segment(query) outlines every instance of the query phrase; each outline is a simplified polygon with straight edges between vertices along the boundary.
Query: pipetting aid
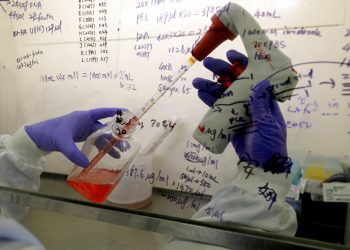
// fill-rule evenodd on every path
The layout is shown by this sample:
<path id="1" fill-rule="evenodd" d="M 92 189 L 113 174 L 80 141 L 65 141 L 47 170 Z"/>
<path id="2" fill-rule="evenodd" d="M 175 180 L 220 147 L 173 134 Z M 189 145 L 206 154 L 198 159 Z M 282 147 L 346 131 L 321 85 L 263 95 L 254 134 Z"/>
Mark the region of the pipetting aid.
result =
<path id="1" fill-rule="evenodd" d="M 226 40 L 234 40 L 239 34 L 242 40 L 248 56 L 248 63 L 245 69 L 240 65 L 234 65 L 230 70 L 236 79 L 232 85 L 231 82 L 224 86 L 226 89 L 204 116 L 193 133 L 193 137 L 206 148 L 211 152 L 219 154 L 223 152 L 237 130 L 247 126 L 254 126 L 254 122 L 249 114 L 249 104 L 251 92 L 255 85 L 264 80 L 269 80 L 274 98 L 278 101 L 283 102 L 291 98 L 297 83 L 297 72 L 293 69 L 291 61 L 280 49 L 276 48 L 255 19 L 242 7 L 234 3 L 229 3 L 211 17 L 212 23 L 209 29 L 195 47 L 192 51 L 192 55 L 199 61 L 203 60 L 207 56 L 223 42 Z"/>

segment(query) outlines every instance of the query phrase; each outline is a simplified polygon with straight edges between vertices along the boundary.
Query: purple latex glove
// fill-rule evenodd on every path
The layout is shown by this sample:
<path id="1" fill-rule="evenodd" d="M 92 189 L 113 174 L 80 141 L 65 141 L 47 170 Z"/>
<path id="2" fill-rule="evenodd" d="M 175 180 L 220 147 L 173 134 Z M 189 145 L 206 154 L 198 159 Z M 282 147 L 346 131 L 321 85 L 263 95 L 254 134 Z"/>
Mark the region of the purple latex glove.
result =
<path id="1" fill-rule="evenodd" d="M 120 158 L 120 153 L 118 152 L 126 152 L 131 147 L 129 143 L 128 142 L 124 140 L 119 140 L 121 141 L 117 141 L 114 145 L 108 152 L 109 155 L 116 159 Z M 102 150 L 105 146 L 107 144 L 113 139 L 113 135 L 110 133 L 108 134 L 104 134 L 98 137 L 95 142 L 95 146 L 100 150 Z"/>
<path id="2" fill-rule="evenodd" d="M 66 115 L 48 120 L 35 124 L 25 126 L 25 130 L 28 135 L 41 150 L 50 151 L 58 151 L 62 153 L 70 160 L 74 163 L 82 167 L 88 166 L 89 162 L 88 158 L 79 150 L 75 143 L 76 142 L 84 142 L 90 134 L 103 127 L 104 125 L 97 120 L 101 119 L 111 117 L 119 111 L 127 109 L 109 108 L 98 108 L 86 111 L 76 111 Z"/>
<path id="3" fill-rule="evenodd" d="M 291 162 L 287 155 L 286 138 L 286 125 L 278 105 L 272 94 L 269 82 L 265 80 L 255 86 L 252 92 L 249 107 L 252 118 L 252 124 L 243 128 L 236 132 L 231 141 L 238 156 L 241 161 L 247 161 L 252 163 L 253 165 L 263 167 L 266 171 L 270 171 L 274 173 L 282 173 L 280 172 L 290 173 Z M 198 89 L 198 94 L 200 99 L 209 106 L 212 106 L 217 99 L 223 94 L 224 90 L 219 83 L 201 78 L 197 78 L 193 80 L 193 86 Z M 231 64 L 222 60 L 208 57 L 203 60 L 204 66 L 220 77 L 226 75 Z M 243 55 L 233 50 L 227 52 L 227 59 L 232 63 L 238 59 L 245 68 L 247 64 L 247 58 Z"/>

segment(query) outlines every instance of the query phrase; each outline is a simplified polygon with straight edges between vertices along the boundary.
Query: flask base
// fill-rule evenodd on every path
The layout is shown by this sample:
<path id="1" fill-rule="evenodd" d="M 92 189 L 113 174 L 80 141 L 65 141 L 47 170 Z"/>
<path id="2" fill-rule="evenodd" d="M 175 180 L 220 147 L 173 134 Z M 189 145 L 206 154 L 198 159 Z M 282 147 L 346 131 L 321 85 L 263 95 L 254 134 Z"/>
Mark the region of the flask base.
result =
<path id="1" fill-rule="evenodd" d="M 107 198 L 107 202 L 121 207 L 135 209 L 143 209 L 151 205 L 152 201 L 152 196 L 150 196 L 145 199 L 138 201 L 130 203 L 122 203 L 115 201 L 113 201 Z"/>

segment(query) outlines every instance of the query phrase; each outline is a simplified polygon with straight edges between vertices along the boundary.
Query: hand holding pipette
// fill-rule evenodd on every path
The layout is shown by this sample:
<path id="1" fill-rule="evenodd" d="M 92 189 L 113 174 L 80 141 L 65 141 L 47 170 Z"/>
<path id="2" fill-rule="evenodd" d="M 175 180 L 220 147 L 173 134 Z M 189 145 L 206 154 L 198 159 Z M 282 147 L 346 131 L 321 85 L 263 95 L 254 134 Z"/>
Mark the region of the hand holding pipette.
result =
<path id="1" fill-rule="evenodd" d="M 232 40 L 239 36 L 242 40 L 248 56 L 246 67 L 238 67 L 239 70 L 234 71 L 233 75 L 239 75 L 234 84 L 226 83 L 226 79 L 222 79 L 225 85 L 225 91 L 212 105 L 200 122 L 193 134 L 194 138 L 211 152 L 219 154 L 223 152 L 228 144 L 235 135 L 237 131 L 252 123 L 252 119 L 247 114 L 246 104 L 249 102 L 252 90 L 256 84 L 267 79 L 271 87 L 273 97 L 278 101 L 284 102 L 292 97 L 294 89 L 298 80 L 297 75 L 292 66 L 291 61 L 281 50 L 273 46 L 268 49 L 258 44 L 269 44 L 272 42 L 263 31 L 253 35 L 246 35 L 245 30 L 263 30 L 253 16 L 238 4 L 230 2 L 226 5 L 211 18 L 212 24 L 207 32 L 194 48 L 191 53 L 196 59 L 200 61 L 207 57 L 214 49 L 227 39 Z M 213 139 L 210 130 L 220 131 L 222 136 L 218 136 Z"/>

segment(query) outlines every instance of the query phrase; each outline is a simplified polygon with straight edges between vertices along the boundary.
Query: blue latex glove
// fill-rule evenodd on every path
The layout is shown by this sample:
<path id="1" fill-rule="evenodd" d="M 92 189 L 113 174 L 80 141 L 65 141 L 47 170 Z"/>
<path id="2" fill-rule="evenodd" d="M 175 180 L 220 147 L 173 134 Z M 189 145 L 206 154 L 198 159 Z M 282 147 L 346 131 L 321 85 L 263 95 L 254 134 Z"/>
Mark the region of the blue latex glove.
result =
<path id="1" fill-rule="evenodd" d="M 286 126 L 282 114 L 276 101 L 272 95 L 269 82 L 265 80 L 255 86 L 252 91 L 251 98 L 249 105 L 249 109 L 252 117 L 252 124 L 241 129 L 234 135 L 231 141 L 238 156 L 241 161 L 248 161 L 257 166 L 263 167 L 266 171 L 270 171 L 274 173 L 282 173 L 280 172 L 290 173 L 291 164 L 290 160 L 287 156 L 286 137 Z M 224 90 L 220 84 L 216 82 L 201 78 L 197 78 L 193 80 L 193 85 L 198 91 L 199 98 L 209 106 L 212 106 L 217 99 L 223 94 Z M 208 57 L 203 60 L 204 66 L 210 70 L 216 75 L 221 77 L 226 75 L 231 64 L 222 60 Z M 245 68 L 247 64 L 247 59 L 244 55 L 232 50 L 227 52 L 227 59 L 233 64 L 238 59 Z"/>
<path id="2" fill-rule="evenodd" d="M 82 167 L 88 166 L 89 162 L 88 158 L 79 150 L 75 143 L 76 142 L 84 142 L 90 134 L 103 127 L 104 125 L 97 120 L 114 116 L 119 111 L 127 109 L 109 108 L 98 108 L 86 111 L 76 111 L 66 115 L 48 120 L 35 124 L 25 126 L 25 130 L 28 135 L 41 150 L 50 151 L 58 151 L 62 153 L 70 160 L 74 163 Z"/>

